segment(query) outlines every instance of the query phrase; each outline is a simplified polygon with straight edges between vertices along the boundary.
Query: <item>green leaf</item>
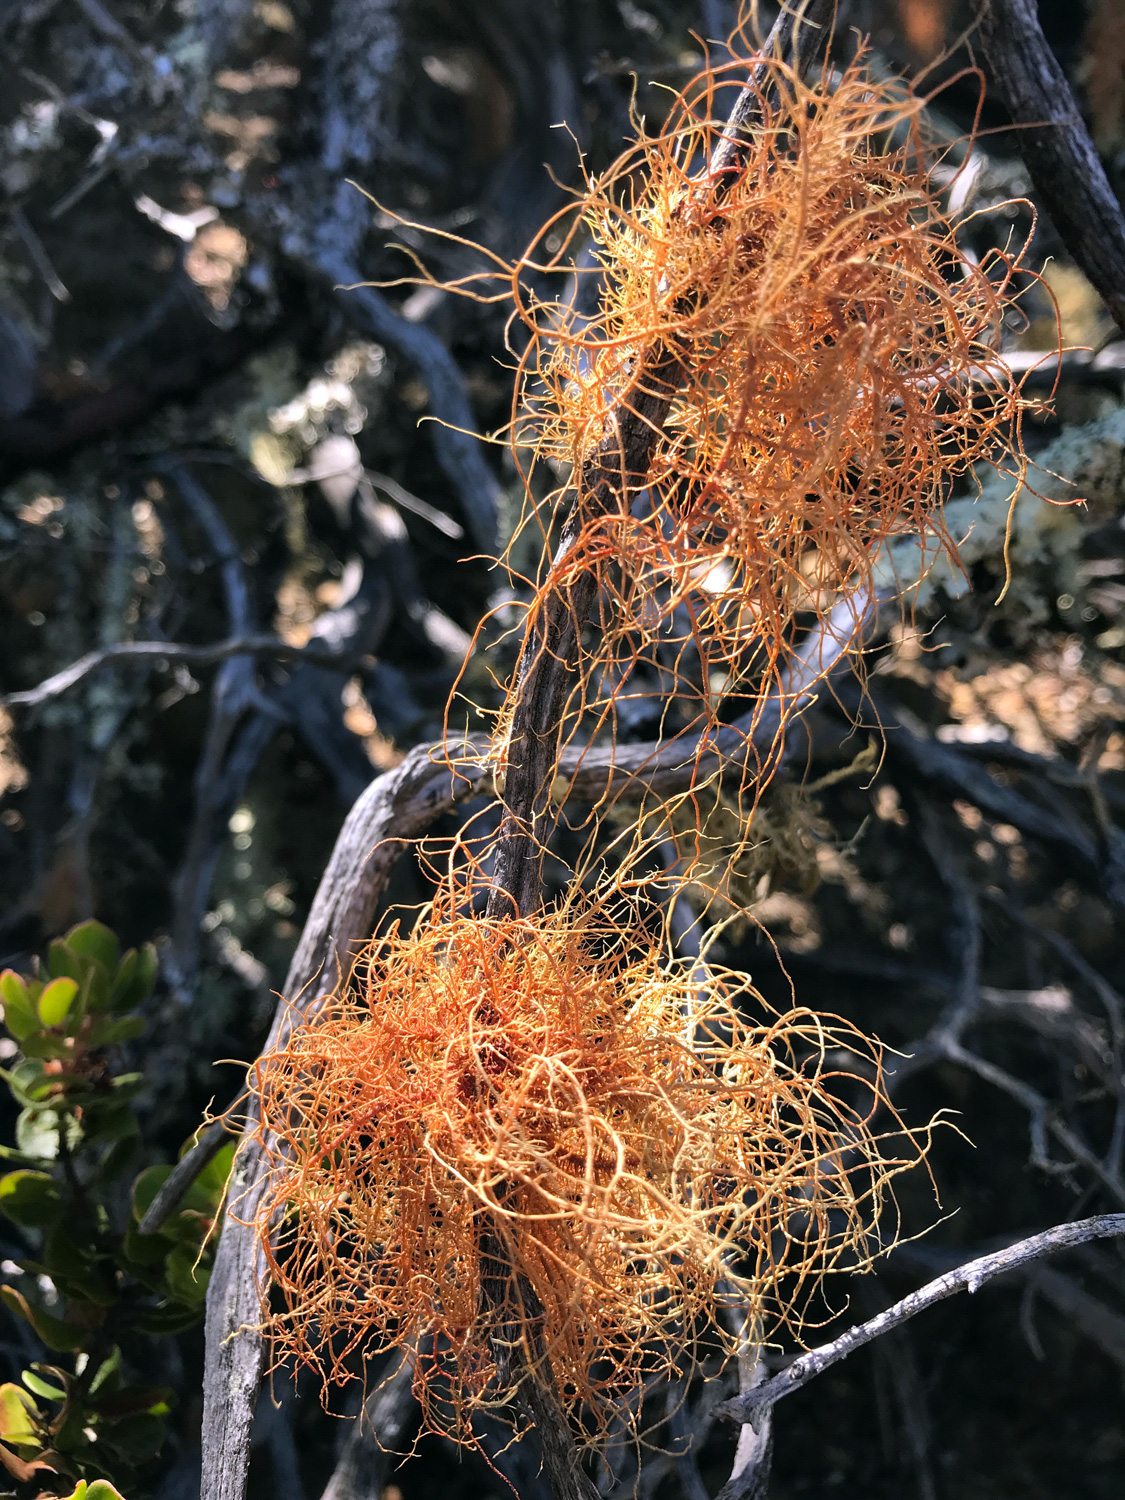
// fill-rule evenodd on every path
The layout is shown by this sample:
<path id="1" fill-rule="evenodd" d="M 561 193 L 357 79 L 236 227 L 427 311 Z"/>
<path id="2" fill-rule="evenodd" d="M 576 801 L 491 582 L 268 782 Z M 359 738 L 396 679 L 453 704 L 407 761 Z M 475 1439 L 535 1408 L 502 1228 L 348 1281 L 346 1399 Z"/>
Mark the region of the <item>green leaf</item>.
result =
<path id="1" fill-rule="evenodd" d="M 50 1031 L 38 1030 L 23 1038 L 21 1045 L 26 1056 L 58 1061 L 68 1056 L 71 1050 L 68 1039 Z M 54 1083 L 58 1081 L 58 1075 L 53 1075 L 49 1082 Z M 59 981 L 65 983 L 70 981 Z"/>
<path id="2" fill-rule="evenodd" d="M 114 1424 L 108 1437 L 113 1446 L 139 1459 L 155 1456 L 163 1445 L 166 1431 L 165 1414 L 146 1414 L 123 1419 Z"/>
<path id="3" fill-rule="evenodd" d="M 180 1244 L 176 1246 L 168 1256 L 165 1265 L 165 1274 L 169 1290 L 177 1300 L 189 1305 L 203 1302 L 212 1270 L 205 1260 L 200 1262 L 197 1250 L 191 1245 Z"/>
<path id="4" fill-rule="evenodd" d="M 139 1128 L 137 1117 L 127 1102 L 121 1100 L 114 1094 L 107 1096 L 99 1096 L 84 1102 L 83 1124 L 85 1137 L 92 1143 L 106 1144 L 127 1138 L 136 1134 Z"/>
<path id="5" fill-rule="evenodd" d="M 108 1017 L 102 1017 L 95 1021 L 91 1027 L 88 1038 L 90 1047 L 104 1047 L 122 1043 L 140 1036 L 147 1028 L 147 1022 L 143 1017 L 129 1016 L 114 1021 Z"/>
<path id="6" fill-rule="evenodd" d="M 69 1496 L 63 1497 L 63 1500 L 124 1500 L 119 1491 L 109 1482 L 103 1479 L 97 1479 L 89 1483 L 85 1480 L 79 1480 L 75 1488 Z"/>
<path id="7" fill-rule="evenodd" d="M 120 1493 L 108 1480 L 98 1479 L 90 1483 L 84 1496 L 80 1500 L 124 1500 Z"/>
<path id="8" fill-rule="evenodd" d="M 126 1008 L 138 970 L 139 956 L 137 950 L 131 948 L 122 957 L 113 976 L 108 998 L 109 1005 L 115 1009 Z"/>
<path id="9" fill-rule="evenodd" d="M 58 1351 L 75 1351 L 81 1348 L 88 1338 L 89 1332 L 88 1328 L 52 1315 L 30 1304 L 22 1294 L 10 1286 L 0 1286 L 0 1297 L 9 1309 L 26 1320 L 48 1348 Z"/>
<path id="10" fill-rule="evenodd" d="M 120 1347 L 114 1346 L 110 1354 L 98 1368 L 89 1387 L 89 1397 L 116 1395 L 121 1385 L 121 1371 L 122 1359 Z"/>
<path id="11" fill-rule="evenodd" d="M 76 955 L 71 952 L 62 939 L 54 939 L 49 946 L 47 961 L 47 971 L 52 978 L 67 977 L 74 979 L 76 983 L 80 981 L 85 969 Z"/>
<path id="12" fill-rule="evenodd" d="M 23 1370 L 20 1377 L 31 1392 L 46 1399 L 59 1402 L 65 1401 L 67 1397 L 67 1390 L 49 1382 L 30 1370 Z M 39 1365 L 37 1368 L 53 1368 Z"/>
<path id="13" fill-rule="evenodd" d="M 57 1113 L 52 1108 L 27 1108 L 17 1118 L 16 1130 L 17 1144 L 22 1151 L 41 1160 L 52 1161 L 57 1158 L 59 1146 L 59 1121 Z"/>
<path id="14" fill-rule="evenodd" d="M 162 1283 L 155 1277 L 143 1274 L 163 1266 L 163 1262 L 170 1249 L 170 1241 L 160 1233 L 149 1235 L 140 1235 L 135 1224 L 130 1224 L 124 1234 L 119 1258 L 126 1270 L 137 1279 L 143 1280 L 157 1291 Z"/>
<path id="15" fill-rule="evenodd" d="M 9 1071 L 0 1069 L 0 1075 L 5 1078 L 13 1095 L 20 1104 L 25 1106 L 37 1103 L 51 1085 L 51 1081 L 45 1079 L 45 1072 L 42 1062 L 34 1059 L 24 1059 Z"/>
<path id="16" fill-rule="evenodd" d="M 225 1194 L 236 1150 L 236 1142 L 232 1139 L 219 1149 L 215 1156 L 200 1173 L 196 1180 L 197 1185 L 206 1196 L 213 1211 L 217 1209 Z"/>
<path id="17" fill-rule="evenodd" d="M 201 1211 L 182 1206 L 169 1217 L 161 1231 L 170 1239 L 180 1245 L 188 1247 L 194 1257 L 206 1239 L 213 1223 L 213 1213 L 209 1210 Z"/>
<path id="18" fill-rule="evenodd" d="M 100 965 L 88 960 L 86 971 L 80 985 L 78 995 L 69 1015 L 67 1029 L 70 1034 L 76 1034 L 80 1025 L 89 1011 L 100 1009 L 108 995 L 108 977 Z"/>
<path id="19" fill-rule="evenodd" d="M 166 1387 L 147 1387 L 135 1386 L 125 1388 L 114 1394 L 106 1394 L 95 1402 L 98 1412 L 107 1421 L 116 1422 L 132 1416 L 145 1415 L 165 1416 L 170 1410 L 174 1395 L 173 1391 Z"/>
<path id="20" fill-rule="evenodd" d="M 38 1171 L 17 1170 L 0 1177 L 0 1211 L 16 1224 L 26 1228 L 44 1228 L 54 1224 L 63 1212 L 63 1205 L 57 1184 L 50 1174 Z"/>
<path id="21" fill-rule="evenodd" d="M 0 1436 L 8 1443 L 33 1442 L 40 1448 L 43 1443 L 37 1438 L 34 1422 L 40 1415 L 36 1402 L 15 1383 L 7 1382 L 0 1386 Z"/>
<path id="22" fill-rule="evenodd" d="M 136 1326 L 142 1331 L 153 1336 L 168 1336 L 180 1333 L 194 1326 L 203 1316 L 203 1304 L 187 1304 L 168 1300 L 156 1308 L 146 1310 L 137 1320 Z"/>
<path id="23" fill-rule="evenodd" d="M 45 1240 L 42 1256 L 48 1274 L 64 1295 L 80 1297 L 102 1308 L 109 1308 L 117 1301 L 118 1295 L 112 1264 L 101 1252 L 88 1224 L 57 1223 Z"/>
<path id="24" fill-rule="evenodd" d="M 108 975 L 113 974 L 118 964 L 120 951 L 118 940 L 109 928 L 94 919 L 90 919 L 74 927 L 67 932 L 63 940 L 72 953 L 94 959 L 103 966 Z"/>
<path id="25" fill-rule="evenodd" d="M 131 975 L 126 982 L 114 984 L 110 1003 L 112 1010 L 121 1011 L 135 1008 L 148 998 L 154 986 L 158 970 L 158 962 L 155 948 L 149 943 L 136 951 L 136 962 Z"/>
<path id="26" fill-rule="evenodd" d="M 14 970 L 6 969 L 0 976 L 0 999 L 3 1003 L 5 1027 L 18 1042 L 38 1028 L 39 1023 L 31 1002 L 25 982 Z"/>
<path id="27" fill-rule="evenodd" d="M 161 1231 L 170 1238 L 197 1247 L 206 1234 L 215 1215 L 216 1196 L 210 1184 L 197 1178 L 185 1191 L 175 1211 Z M 132 1200 L 135 1219 L 139 1224 L 172 1171 L 168 1165 L 158 1165 L 145 1169 L 134 1182 Z"/>
<path id="28" fill-rule="evenodd" d="M 135 1180 L 132 1189 L 132 1208 L 135 1221 L 139 1223 L 155 1199 L 160 1189 L 171 1174 L 172 1168 L 166 1164 L 159 1164 L 145 1169 Z"/>
<path id="29" fill-rule="evenodd" d="M 141 1141 L 139 1122 L 132 1116 L 133 1129 L 127 1134 L 115 1140 L 96 1169 L 96 1181 L 107 1186 L 114 1183 L 121 1177 L 132 1174 L 136 1167 Z"/>
<path id="30" fill-rule="evenodd" d="M 51 1027 L 59 1026 L 63 1023 L 77 994 L 79 986 L 77 981 L 70 977 L 58 977 L 46 986 L 39 998 L 38 1005 L 39 1016 L 44 1025 Z"/>

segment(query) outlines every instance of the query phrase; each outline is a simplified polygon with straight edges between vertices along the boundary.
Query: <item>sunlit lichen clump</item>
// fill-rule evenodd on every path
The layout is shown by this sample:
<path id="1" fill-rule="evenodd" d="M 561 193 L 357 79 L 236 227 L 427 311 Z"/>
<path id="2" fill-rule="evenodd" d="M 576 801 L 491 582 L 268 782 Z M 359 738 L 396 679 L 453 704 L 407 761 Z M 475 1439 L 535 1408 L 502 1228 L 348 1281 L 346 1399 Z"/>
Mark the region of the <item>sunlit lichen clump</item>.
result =
<path id="1" fill-rule="evenodd" d="M 284 1309 L 270 1319 L 277 1358 L 294 1355 L 342 1382 L 361 1372 L 359 1354 L 420 1345 L 415 1381 L 431 1424 L 455 1429 L 477 1403 L 502 1403 L 531 1368 L 599 1430 L 646 1374 L 690 1367 L 700 1339 L 725 1347 L 723 1304 L 779 1319 L 797 1308 L 809 1278 L 868 1257 L 887 1179 L 918 1153 L 908 1139 L 904 1156 L 882 1159 L 870 1123 L 879 1101 L 877 1052 L 847 1026 L 800 1011 L 768 1016 L 743 977 L 713 973 L 703 989 L 687 968 L 597 919 L 563 911 L 534 920 L 490 921 L 432 913 L 410 936 L 396 932 L 375 942 L 362 964 L 362 994 L 339 993 L 254 1070 L 254 1085 L 273 1173 L 257 1219 Z M 829 1067 L 827 1053 L 841 1038 L 871 1065 L 866 1084 Z M 516 1343 L 520 1359 L 497 1356 Z"/>

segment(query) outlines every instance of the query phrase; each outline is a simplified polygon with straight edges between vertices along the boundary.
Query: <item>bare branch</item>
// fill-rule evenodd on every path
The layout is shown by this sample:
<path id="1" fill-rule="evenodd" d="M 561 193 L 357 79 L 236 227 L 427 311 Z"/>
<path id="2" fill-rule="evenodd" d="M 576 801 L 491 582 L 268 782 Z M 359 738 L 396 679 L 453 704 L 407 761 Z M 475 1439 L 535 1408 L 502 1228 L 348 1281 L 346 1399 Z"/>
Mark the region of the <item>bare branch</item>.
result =
<path id="1" fill-rule="evenodd" d="M 0 698 L 0 708 L 34 707 L 61 695 L 104 666 L 116 662 L 162 663 L 179 662 L 195 666 L 215 665 L 243 655 L 271 656 L 281 660 L 302 660 L 343 669 L 371 666 L 373 659 L 369 657 L 350 657 L 316 647 L 292 645 L 273 634 L 238 635 L 210 645 L 193 645 L 161 641 L 123 642 L 88 653 L 31 689 L 11 693 Z"/>
<path id="2" fill-rule="evenodd" d="M 991 83 L 1016 125 L 1021 126 L 1018 143 L 1037 193 L 1076 263 L 1096 288 L 1119 327 L 1125 331 L 1125 218 L 1085 125 L 1067 77 L 1048 46 L 1039 24 L 1035 0 L 988 0 L 981 13 L 980 35 Z"/>
<path id="3" fill-rule="evenodd" d="M 1002 1250 L 974 1260 L 939 1277 L 871 1319 L 848 1330 L 838 1338 L 797 1358 L 788 1368 L 761 1385 L 730 1400 L 721 1409 L 721 1414 L 735 1421 L 756 1423 L 781 1399 L 799 1389 L 848 1355 L 937 1303 L 964 1289 L 974 1293 L 985 1283 L 1054 1252 L 1100 1238 L 1125 1235 L 1125 1214 L 1113 1214 L 1062 1224 L 1018 1242 Z"/>
<path id="4" fill-rule="evenodd" d="M 433 761 L 429 746 L 413 751 L 396 769 L 376 779 L 353 807 L 334 848 L 288 974 L 284 992 L 291 1000 L 279 1006 L 265 1049 L 279 1047 L 341 973 L 348 974 L 358 948 L 371 932 L 376 905 L 404 840 L 422 831 L 439 813 L 479 788 L 487 774 L 479 764 L 467 772 Z M 207 1301 L 202 1494 L 210 1500 L 239 1500 L 245 1491 L 251 1430 L 264 1361 L 264 1341 L 259 1329 L 264 1266 L 253 1220 L 268 1181 L 253 1113 L 242 1134 Z"/>

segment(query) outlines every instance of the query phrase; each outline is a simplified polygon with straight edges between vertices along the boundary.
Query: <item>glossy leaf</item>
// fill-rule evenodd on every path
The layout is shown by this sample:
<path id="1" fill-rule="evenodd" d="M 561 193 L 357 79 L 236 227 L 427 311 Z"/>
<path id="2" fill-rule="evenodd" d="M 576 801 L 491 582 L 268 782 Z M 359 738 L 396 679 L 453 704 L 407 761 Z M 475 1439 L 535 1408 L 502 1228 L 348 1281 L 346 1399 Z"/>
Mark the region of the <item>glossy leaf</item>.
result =
<path id="1" fill-rule="evenodd" d="M 130 1016 L 115 1020 L 105 1016 L 95 1021 L 90 1030 L 88 1040 L 91 1047 L 101 1047 L 119 1044 L 133 1039 L 141 1035 L 147 1029 L 147 1022 L 141 1017 Z"/>
<path id="2" fill-rule="evenodd" d="M 139 1415 L 167 1416 L 175 1395 L 169 1387 L 147 1387 L 135 1386 L 123 1389 L 116 1393 L 104 1393 L 94 1403 L 100 1415 L 107 1421 L 115 1422 Z"/>
<path id="3" fill-rule="evenodd" d="M 171 1174 L 172 1168 L 165 1164 L 150 1166 L 139 1174 L 132 1187 L 132 1207 L 134 1219 L 139 1223 L 151 1205 L 160 1189 Z"/>
<path id="4" fill-rule="evenodd" d="M 124 1234 L 120 1253 L 126 1268 L 133 1276 L 146 1281 L 150 1285 L 157 1286 L 156 1279 L 142 1273 L 155 1271 L 163 1262 L 170 1249 L 170 1241 L 160 1233 L 149 1235 L 140 1235 L 135 1224 L 130 1224 Z"/>
<path id="5" fill-rule="evenodd" d="M 47 970 L 51 978 L 70 977 L 77 983 L 82 978 L 83 968 L 76 955 L 71 952 L 63 939 L 56 939 L 49 944 L 47 960 Z"/>
<path id="6" fill-rule="evenodd" d="M 180 1244 L 175 1247 L 166 1259 L 165 1273 L 169 1289 L 176 1299 L 188 1305 L 201 1304 L 206 1295 L 211 1272 L 208 1263 L 199 1260 L 198 1251 L 192 1245 Z"/>
<path id="7" fill-rule="evenodd" d="M 147 999 L 153 988 L 158 971 L 158 962 L 155 948 L 149 943 L 136 951 L 136 961 L 131 976 L 126 983 L 114 983 L 110 1007 L 117 1012 L 135 1008 Z"/>
<path id="8" fill-rule="evenodd" d="M 52 1080 L 45 1079 L 45 1072 L 42 1062 L 34 1059 L 25 1059 L 19 1063 L 10 1071 L 0 1070 L 0 1075 L 5 1078 L 17 1102 L 25 1106 L 37 1103 L 51 1086 Z"/>
<path id="9" fill-rule="evenodd" d="M 226 1143 L 200 1173 L 196 1180 L 198 1187 L 206 1195 L 213 1214 L 225 1195 L 236 1150 L 236 1142 L 232 1139 Z"/>
<path id="10" fill-rule="evenodd" d="M 64 1295 L 80 1297 L 100 1307 L 108 1308 L 114 1305 L 118 1296 L 112 1264 L 100 1251 L 87 1225 L 77 1226 L 64 1221 L 56 1225 L 48 1235 L 43 1248 L 43 1260 L 49 1274 Z"/>
<path id="11" fill-rule="evenodd" d="M 87 961 L 86 971 L 80 984 L 79 991 L 69 1018 L 68 1030 L 74 1033 L 88 1012 L 95 1012 L 104 1007 L 109 991 L 109 980 L 106 972 L 101 965 L 91 961 Z"/>
<path id="12" fill-rule="evenodd" d="M 38 1000 L 38 1011 L 40 1019 L 44 1025 L 51 1027 L 59 1026 L 64 1022 L 78 992 L 79 984 L 73 977 L 58 977 L 45 987 Z"/>
<path id="13" fill-rule="evenodd" d="M 6 1382 L 0 1386 L 0 1435 L 7 1443 L 18 1443 L 22 1441 L 32 1441 L 39 1447 L 43 1446 L 36 1436 L 35 1421 L 40 1415 L 38 1408 L 30 1395 L 14 1383 Z"/>
<path id="14" fill-rule="evenodd" d="M 63 940 L 72 953 L 93 959 L 102 965 L 107 974 L 114 974 L 120 955 L 118 939 L 108 927 L 94 919 L 90 919 L 70 929 Z"/>
<path id="15" fill-rule="evenodd" d="M 47 1348 L 63 1352 L 79 1350 L 87 1339 L 89 1329 L 57 1317 L 31 1305 L 21 1293 L 9 1286 L 0 1286 L 0 1297 L 10 1310 L 22 1317 L 31 1325 Z"/>
<path id="16" fill-rule="evenodd" d="M 56 1223 L 63 1211 L 63 1204 L 57 1183 L 50 1174 L 41 1171 L 17 1170 L 0 1177 L 0 1211 L 13 1222 L 25 1228 L 44 1228 Z"/>
<path id="17" fill-rule="evenodd" d="M 98 1368 L 89 1386 L 90 1398 L 103 1397 L 116 1394 L 120 1387 L 122 1358 L 120 1348 L 115 1345 L 110 1354 Z"/>
<path id="18" fill-rule="evenodd" d="M 126 1418 L 113 1425 L 111 1441 L 116 1448 L 124 1450 L 131 1456 L 141 1461 L 158 1453 L 164 1441 L 166 1428 L 165 1415 L 147 1413 Z"/>
<path id="19" fill-rule="evenodd" d="M 46 1399 L 58 1402 L 65 1401 L 67 1394 L 65 1386 L 49 1382 L 32 1370 L 25 1370 L 20 1373 L 23 1382 L 31 1392 Z M 37 1365 L 36 1370 L 47 1369 L 57 1376 L 61 1376 L 62 1372 L 56 1372 L 50 1366 Z"/>
<path id="20" fill-rule="evenodd" d="M 26 1056 L 52 1061 L 57 1061 L 67 1057 L 72 1052 L 68 1039 L 50 1031 L 37 1030 L 24 1037 L 21 1046 Z M 52 1075 L 51 1084 L 58 1082 L 58 1075 Z M 65 983 L 70 981 L 59 981 Z"/>
<path id="21" fill-rule="evenodd" d="M 132 993 L 132 987 L 138 971 L 139 956 L 136 949 L 130 949 L 122 957 L 112 978 L 108 999 L 110 1005 L 114 1008 L 124 1007 Z"/>
<path id="22" fill-rule="evenodd" d="M 203 1308 L 201 1303 L 186 1304 L 182 1302 L 169 1300 L 156 1308 L 145 1311 L 137 1320 L 137 1326 L 144 1332 L 154 1336 L 167 1336 L 182 1332 L 196 1325 L 203 1316 Z"/>
<path id="23" fill-rule="evenodd" d="M 52 1161 L 57 1158 L 59 1146 L 59 1121 L 56 1112 L 49 1108 L 28 1108 L 21 1113 L 17 1120 L 16 1128 L 17 1146 L 27 1155 L 46 1161 Z"/>
<path id="24" fill-rule="evenodd" d="M 177 1207 L 162 1232 L 177 1240 L 198 1245 L 214 1216 L 216 1202 L 215 1195 L 209 1184 L 197 1179 L 185 1191 Z M 171 1166 L 159 1165 L 148 1168 L 138 1176 L 134 1184 L 132 1197 L 134 1218 L 139 1223 L 151 1206 L 160 1189 L 171 1174 Z"/>
<path id="25" fill-rule="evenodd" d="M 124 1500 L 119 1491 L 109 1481 L 98 1479 L 91 1482 L 79 1480 L 74 1490 L 62 1500 Z"/>
<path id="26" fill-rule="evenodd" d="M 0 974 L 0 997 L 4 1010 L 4 1025 L 18 1042 L 38 1028 L 39 1023 L 24 980 L 14 971 L 9 969 Z"/>

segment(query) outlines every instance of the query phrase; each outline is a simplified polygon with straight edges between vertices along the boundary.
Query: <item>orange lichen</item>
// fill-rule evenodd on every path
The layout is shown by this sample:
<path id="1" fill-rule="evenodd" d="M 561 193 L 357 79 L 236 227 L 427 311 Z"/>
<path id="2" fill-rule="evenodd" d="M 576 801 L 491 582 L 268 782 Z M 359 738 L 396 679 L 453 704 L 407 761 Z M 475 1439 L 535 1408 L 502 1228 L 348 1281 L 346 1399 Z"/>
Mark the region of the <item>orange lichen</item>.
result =
<path id="1" fill-rule="evenodd" d="M 276 1355 L 319 1365 L 328 1381 L 355 1378 L 365 1354 L 422 1343 L 433 1352 L 416 1365 L 416 1385 L 429 1424 L 461 1435 L 476 1405 L 509 1402 L 532 1371 L 598 1434 L 647 1374 L 691 1367 L 700 1342 L 730 1347 L 717 1313 L 728 1302 L 774 1319 L 794 1316 L 811 1277 L 869 1260 L 889 1177 L 918 1156 L 916 1142 L 899 1134 L 899 1156 L 882 1156 L 870 1122 L 880 1103 L 878 1049 L 845 1024 L 799 1010 L 770 1016 L 741 975 L 696 975 L 599 918 L 560 911 L 535 920 L 486 921 L 446 910 L 374 942 L 361 965 L 361 993 L 339 993 L 251 1074 L 272 1176 L 256 1220 L 282 1309 L 268 1318 Z M 864 1082 L 828 1062 L 840 1040 L 868 1066 Z"/>
<path id="2" fill-rule="evenodd" d="M 544 588 L 596 566 L 603 588 L 601 657 L 632 660 L 658 649 L 667 664 L 681 647 L 679 691 L 697 694 L 706 713 L 716 671 L 729 692 L 769 679 L 792 645 L 796 623 L 866 589 L 880 544 L 907 531 L 949 548 L 940 513 L 951 481 L 983 458 L 1019 457 L 1020 391 L 997 349 L 1019 256 L 994 252 L 979 262 L 960 248 L 956 228 L 943 212 L 923 134 L 923 101 L 904 84 L 874 82 L 860 57 L 843 72 L 806 84 L 779 60 L 767 60 L 758 76 L 757 117 L 742 164 L 715 172 L 706 165 L 724 132 L 714 113 L 718 74 L 708 69 L 677 97 L 663 129 L 638 141 L 603 177 L 589 182 L 562 250 L 540 266 L 531 252 L 511 282 L 516 311 L 531 336 L 521 364 L 512 431 L 566 479 L 552 499 L 584 508 L 582 536 L 556 564 Z M 616 431 L 653 385 L 652 369 L 671 354 L 678 386 L 647 474 L 621 472 L 618 504 L 592 503 L 582 484 L 583 467 Z M 536 302 L 527 290 L 529 266 L 559 268 L 583 232 L 592 239 L 600 283 L 599 310 L 587 319 L 569 302 Z M 542 487 L 527 473 L 529 497 Z"/>

